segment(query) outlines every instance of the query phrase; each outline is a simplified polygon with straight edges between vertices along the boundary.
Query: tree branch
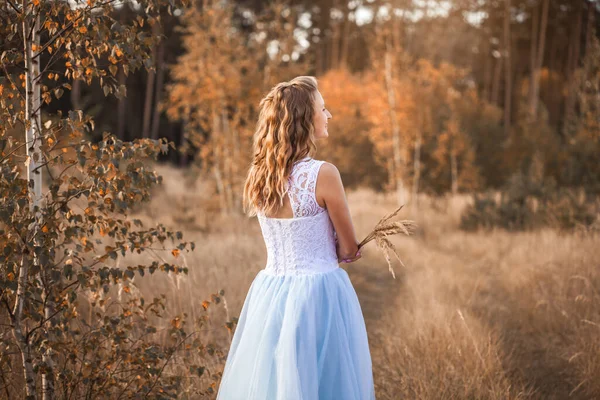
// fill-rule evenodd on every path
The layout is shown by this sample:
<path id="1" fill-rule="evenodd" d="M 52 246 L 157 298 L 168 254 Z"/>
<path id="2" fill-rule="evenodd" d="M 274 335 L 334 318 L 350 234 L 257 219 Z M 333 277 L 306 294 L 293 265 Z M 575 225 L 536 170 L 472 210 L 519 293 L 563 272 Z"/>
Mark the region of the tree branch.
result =
<path id="1" fill-rule="evenodd" d="M 16 89 L 20 96 L 22 100 L 26 101 L 26 99 L 25 97 L 19 88 L 19 86 L 15 84 L 11 77 L 6 68 L 6 66 L 2 61 L 2 66 L 5 73 L 5 75 L 10 82 Z"/>
<path id="2" fill-rule="evenodd" d="M 9 5 L 19 14 L 21 14 L 21 11 L 13 4 L 11 0 L 6 0 Z"/>
<path id="3" fill-rule="evenodd" d="M 53 312 L 50 316 L 42 320 L 38 325 L 28 332 L 25 336 L 25 340 L 28 342 L 31 335 L 37 330 L 43 327 L 45 323 L 49 321 L 55 317 L 59 312 L 61 312 L 63 308 L 59 307 L 58 308 L 58 309 Z"/>
<path id="4" fill-rule="evenodd" d="M 109 4 L 116 2 L 118 0 L 110 0 L 100 4 L 96 5 L 93 7 L 88 6 L 87 10 L 83 10 L 80 16 L 70 22 L 56 34 L 46 42 L 42 48 L 33 57 L 33 59 L 37 58 L 40 54 L 56 41 L 65 32 L 72 27 L 75 22 L 81 19 L 91 11 L 97 8 L 101 8 Z"/>
<path id="5" fill-rule="evenodd" d="M 161 368 L 158 372 L 153 383 L 152 384 L 145 394 L 144 397 L 148 397 L 151 392 L 158 382 L 159 379 L 162 374 L 163 371 L 168 364 L 178 348 L 186 341 L 192 336 L 196 334 L 197 333 L 196 331 L 191 333 L 184 338 L 177 344 L 173 350 L 169 355 L 167 359 Z"/>

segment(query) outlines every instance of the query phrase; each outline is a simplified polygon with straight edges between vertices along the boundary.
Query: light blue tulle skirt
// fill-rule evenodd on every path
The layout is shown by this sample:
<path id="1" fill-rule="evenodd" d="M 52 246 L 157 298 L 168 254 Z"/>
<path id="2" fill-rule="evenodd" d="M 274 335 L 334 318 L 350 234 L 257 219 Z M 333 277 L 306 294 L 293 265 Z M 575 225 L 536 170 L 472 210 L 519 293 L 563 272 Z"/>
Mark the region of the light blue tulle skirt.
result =
<path id="1" fill-rule="evenodd" d="M 288 275 L 276 276 L 260 271 L 252 283 L 244 303 L 228 356 L 217 398 L 220 400 L 375 400 L 371 360 L 366 329 L 362 312 L 357 296 L 346 271 L 339 267 L 332 271 L 313 275 L 292 276 Z"/>

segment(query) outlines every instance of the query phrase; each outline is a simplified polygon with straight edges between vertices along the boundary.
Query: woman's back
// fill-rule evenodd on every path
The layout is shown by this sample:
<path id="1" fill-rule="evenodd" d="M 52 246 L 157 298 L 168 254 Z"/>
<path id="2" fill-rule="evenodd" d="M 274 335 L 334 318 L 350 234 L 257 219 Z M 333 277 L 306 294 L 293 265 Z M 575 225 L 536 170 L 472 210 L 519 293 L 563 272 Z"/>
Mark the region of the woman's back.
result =
<path id="1" fill-rule="evenodd" d="M 254 137 L 253 157 L 244 188 L 244 205 L 249 214 L 258 216 L 268 254 L 266 267 L 258 272 L 250 287 L 242 308 L 232 341 L 217 398 L 223 400 L 371 400 L 375 398 L 371 360 L 366 329 L 359 301 L 346 271 L 338 266 L 338 258 L 349 262 L 360 258 L 358 247 L 340 174 L 334 165 L 303 156 L 315 154 L 315 140 L 327 137 L 327 120 L 331 117 L 312 77 L 298 77 L 291 81 L 278 84 L 261 101 L 259 119 Z"/>
<path id="2" fill-rule="evenodd" d="M 338 267 L 335 240 L 335 232 L 327 210 L 318 204 L 315 193 L 319 169 L 324 162 L 307 157 L 295 163 L 292 169 L 288 182 L 287 194 L 293 215 L 291 218 L 272 218 L 259 213 L 258 217 L 267 249 L 268 257 L 265 272 L 274 275 L 297 275 L 321 273 L 330 271 Z"/>

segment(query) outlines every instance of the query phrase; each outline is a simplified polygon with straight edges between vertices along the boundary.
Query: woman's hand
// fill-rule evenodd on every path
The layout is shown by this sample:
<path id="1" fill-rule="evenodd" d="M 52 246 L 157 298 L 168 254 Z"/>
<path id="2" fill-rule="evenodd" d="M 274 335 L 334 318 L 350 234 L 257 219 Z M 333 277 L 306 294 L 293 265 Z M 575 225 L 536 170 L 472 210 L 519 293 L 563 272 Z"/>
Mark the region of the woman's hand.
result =
<path id="1" fill-rule="evenodd" d="M 340 259 L 338 255 L 338 263 L 342 262 L 345 263 L 350 263 L 355 261 L 361 258 L 361 254 L 360 249 L 353 258 Z"/>

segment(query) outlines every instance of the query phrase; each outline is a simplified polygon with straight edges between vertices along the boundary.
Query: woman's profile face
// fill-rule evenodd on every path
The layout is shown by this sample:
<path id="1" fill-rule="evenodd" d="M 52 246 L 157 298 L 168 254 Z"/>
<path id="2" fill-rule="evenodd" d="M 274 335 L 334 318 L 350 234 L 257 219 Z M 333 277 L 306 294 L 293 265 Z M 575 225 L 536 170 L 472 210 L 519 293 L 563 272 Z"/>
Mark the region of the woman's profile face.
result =
<path id="1" fill-rule="evenodd" d="M 317 90 L 315 97 L 315 114 L 313 123 L 314 125 L 315 131 L 314 133 L 315 139 L 323 139 L 328 137 L 328 133 L 327 129 L 328 119 L 333 118 L 329 111 L 325 107 L 324 101 L 320 92 Z"/>

